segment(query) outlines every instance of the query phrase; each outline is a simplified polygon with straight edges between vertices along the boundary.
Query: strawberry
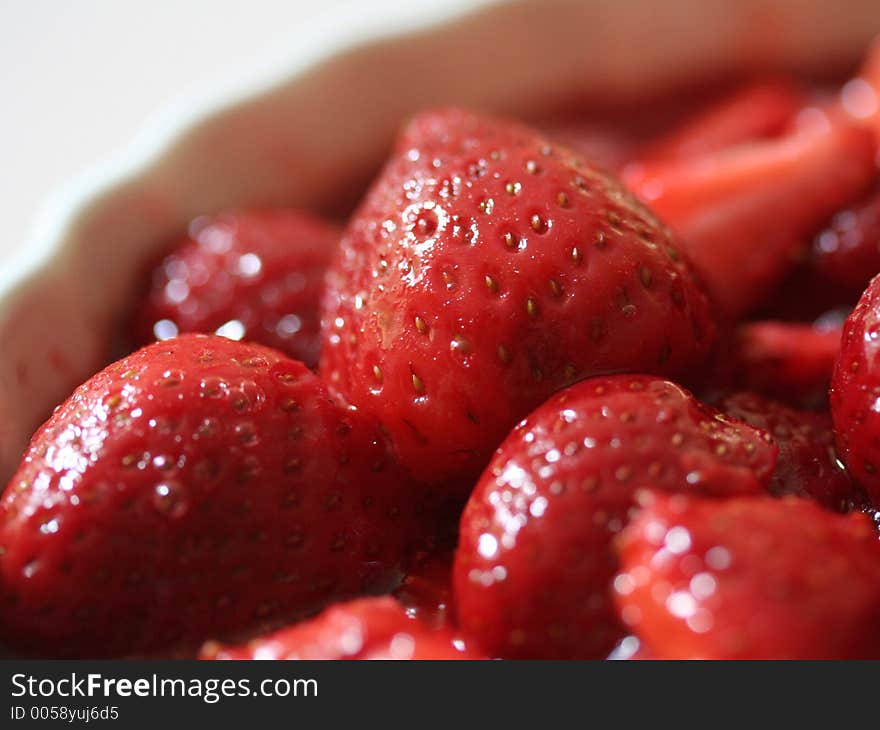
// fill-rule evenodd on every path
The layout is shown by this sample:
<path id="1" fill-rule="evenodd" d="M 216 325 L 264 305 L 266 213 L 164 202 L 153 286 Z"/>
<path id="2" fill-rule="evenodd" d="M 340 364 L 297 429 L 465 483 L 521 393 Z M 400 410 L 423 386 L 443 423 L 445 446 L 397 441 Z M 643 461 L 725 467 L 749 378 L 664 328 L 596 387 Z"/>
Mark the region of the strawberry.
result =
<path id="1" fill-rule="evenodd" d="M 681 236 L 697 270 L 704 278 L 723 315 L 732 321 L 760 305 L 790 270 L 807 245 L 808 238 L 832 214 L 860 194 L 874 177 L 875 142 L 869 131 L 834 112 L 811 108 L 801 113 L 788 132 L 775 139 L 746 143 L 695 157 L 630 165 L 623 173 L 624 182 Z"/>
<path id="2" fill-rule="evenodd" d="M 669 133 L 654 140 L 643 152 L 643 157 L 653 160 L 696 157 L 755 140 L 771 138 L 783 132 L 790 121 L 807 102 L 807 96 L 795 82 L 784 78 L 767 78 L 743 84 L 717 101 L 702 108 Z"/>
<path id="3" fill-rule="evenodd" d="M 134 312 L 131 326 L 140 345 L 167 338 L 182 332 L 218 332 L 234 339 L 244 339 L 274 347 L 312 367 L 316 366 L 320 342 L 320 302 L 325 271 L 335 251 L 340 233 L 336 226 L 301 212 L 281 208 L 235 212 L 196 219 L 190 226 L 189 234 L 178 241 L 150 274 L 146 293 Z"/>
<path id="4" fill-rule="evenodd" d="M 676 384 L 649 376 L 623 375 L 586 380 L 558 394 L 520 423 L 499 449 L 474 490 L 462 516 L 453 573 L 453 588 L 459 625 L 492 655 L 519 658 L 604 658 L 623 633 L 614 613 L 609 587 L 617 565 L 610 546 L 614 536 L 627 523 L 637 489 L 649 487 L 719 496 L 764 492 L 773 470 L 778 450 L 766 434 L 703 405 Z"/>
<path id="5" fill-rule="evenodd" d="M 407 574 L 392 594 L 406 607 L 408 615 L 418 618 L 430 626 L 435 627 L 451 624 L 451 576 L 453 552 L 449 551 L 427 556 L 421 561 L 409 568 Z"/>
<path id="6" fill-rule="evenodd" d="M 847 511 L 865 505 L 865 495 L 851 480 L 837 457 L 835 438 L 830 415 L 826 412 L 800 411 L 752 393 L 742 392 L 726 397 L 719 405 L 720 410 L 769 434 L 779 447 L 779 456 L 769 491 L 778 496 L 789 494 L 812 498 L 831 510 Z"/>
<path id="7" fill-rule="evenodd" d="M 880 271 L 880 188 L 875 188 L 869 195 L 856 203 L 845 208 L 834 216 L 829 225 L 814 238 L 810 264 L 814 267 L 823 280 L 857 297 L 865 288 L 873 275 Z"/>
<path id="8" fill-rule="evenodd" d="M 633 635 L 628 635 L 619 641 L 607 658 L 608 660 L 625 661 L 655 660 L 659 657 L 652 655 L 637 637 Z"/>
<path id="9" fill-rule="evenodd" d="M 877 402 L 880 395 L 880 293 L 880 275 L 872 280 L 844 326 L 840 355 L 834 371 L 830 396 L 831 411 L 840 455 L 854 479 L 866 489 L 869 498 L 875 506 L 880 505 L 880 415 Z"/>
<path id="10" fill-rule="evenodd" d="M 185 335 L 144 348 L 105 369 L 76 390 L 36 434 L 0 502 L 0 620 L 4 640 L 18 651 L 46 656 L 110 656 L 149 651 L 245 629 L 265 620 L 313 610 L 333 597 L 392 587 L 408 544 L 415 533 L 414 507 L 404 499 L 412 490 L 389 459 L 381 433 L 365 416 L 333 401 L 322 383 L 303 365 L 271 349 L 214 336 Z"/>
<path id="11" fill-rule="evenodd" d="M 390 597 L 360 599 L 330 607 L 317 617 L 253 640 L 243 646 L 224 646 L 215 642 L 208 642 L 202 649 L 201 658 L 219 660 L 455 660 L 484 658 L 468 648 L 447 629 L 430 629 L 417 619 L 410 618 L 402 606 Z"/>
<path id="12" fill-rule="evenodd" d="M 858 75 L 843 86 L 840 97 L 841 107 L 855 119 L 869 126 L 875 133 L 880 144 L 880 38 L 877 38 L 867 53 L 865 61 Z"/>
<path id="13" fill-rule="evenodd" d="M 801 408 L 826 408 L 832 371 L 840 349 L 842 326 L 839 322 L 814 324 L 801 322 L 759 321 L 744 324 L 738 327 L 730 338 L 719 347 L 715 367 L 711 369 L 704 388 L 719 390 L 750 390 Z"/>
<path id="14" fill-rule="evenodd" d="M 456 479 L 467 490 L 498 444 L 517 421 L 561 387 L 596 373 L 637 370 L 665 374 L 682 372 L 702 361 L 714 338 L 714 325 L 706 298 L 665 227 L 610 177 L 585 165 L 577 156 L 519 125 L 452 109 L 421 114 L 402 134 L 395 153 L 350 224 L 328 278 L 321 372 L 357 407 L 382 419 L 401 462 L 421 480 L 433 482 Z"/>
<path id="15" fill-rule="evenodd" d="M 815 265 L 810 253 L 806 250 L 805 255 L 781 284 L 772 293 L 766 302 L 753 313 L 752 318 L 760 321 L 813 322 L 821 329 L 830 329 L 841 325 L 859 298 L 861 291 L 855 293 L 830 282 Z"/>
<path id="16" fill-rule="evenodd" d="M 651 653 L 671 659 L 852 659 L 877 657 L 880 647 L 880 545 L 872 522 L 863 514 L 837 515 L 810 501 L 794 498 L 742 497 L 725 500 L 706 500 L 689 496 L 656 494 L 643 500 L 643 508 L 623 533 L 618 543 L 622 571 L 613 581 L 621 618 L 647 646 Z"/>
<path id="17" fill-rule="evenodd" d="M 572 150 L 589 163 L 606 170 L 613 171 L 620 170 L 631 157 L 635 142 L 630 135 L 609 123 L 605 124 L 594 122 L 575 120 L 557 122 L 546 125 L 541 129 L 548 138 Z"/>

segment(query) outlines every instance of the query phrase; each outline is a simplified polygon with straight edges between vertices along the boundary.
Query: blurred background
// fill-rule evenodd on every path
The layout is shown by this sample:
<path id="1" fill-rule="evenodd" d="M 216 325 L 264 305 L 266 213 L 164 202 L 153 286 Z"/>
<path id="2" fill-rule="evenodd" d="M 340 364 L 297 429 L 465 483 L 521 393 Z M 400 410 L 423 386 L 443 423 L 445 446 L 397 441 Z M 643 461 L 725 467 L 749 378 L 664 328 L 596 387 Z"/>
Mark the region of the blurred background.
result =
<path id="1" fill-rule="evenodd" d="M 360 27 L 347 9 L 370 12 L 372 0 L 120 0 L 0 0 L 0 181 L 0 267 L 20 248 L 49 194 L 100 163 L 115 156 L 163 110 L 172 118 L 175 104 L 191 109 L 206 92 L 230 86 L 230 80 L 251 76 L 255 70 L 284 68 L 297 40 L 321 39 L 315 28 Z M 533 63 L 517 43 L 478 51 L 475 62 L 490 56 L 502 70 L 515 63 L 528 89 L 545 91 L 544 76 L 556 86 L 579 85 L 634 89 L 649 83 L 655 67 L 672 77 L 704 72 L 693 57 L 724 69 L 726 56 L 753 60 L 760 69 L 765 59 L 786 59 L 833 58 L 840 49 L 857 48 L 880 27 L 880 0 L 844 0 L 833 4 L 823 0 L 666 0 L 662 3 L 568 0 L 534 0 L 541 9 L 524 28 L 514 24 L 508 31 L 528 40 L 529 52 L 544 63 Z M 490 85 L 485 75 L 467 75 L 455 81 L 465 98 L 475 98 L 489 88 L 498 90 L 492 104 L 499 108 L 520 89 L 521 77 L 512 84 L 496 72 Z M 378 5 L 398 15 L 423 13 L 427 4 L 476 5 L 480 0 L 386 0 Z M 554 11 L 581 4 L 595 8 L 587 26 L 554 22 Z M 434 72 L 432 59 L 418 59 L 426 71 Z M 484 37 L 497 37 L 496 27 L 484 28 Z M 641 63 L 632 63 L 633 48 L 639 48 Z M 422 78 L 420 90 L 425 91 L 432 79 Z M 602 5 L 616 8 L 614 13 L 601 12 Z M 440 91 L 449 84 L 434 79 Z M 592 43 L 605 50 L 594 53 Z"/>
<path id="2" fill-rule="evenodd" d="M 0 200 L 0 266 L 23 240 L 44 200 L 57 186 L 119 151 L 159 109 L 235 74 L 240 66 L 283 55 L 292 35 L 306 23 L 342 19 L 349 0 L 180 0 L 0 0 L 0 163 L 3 169 Z"/>

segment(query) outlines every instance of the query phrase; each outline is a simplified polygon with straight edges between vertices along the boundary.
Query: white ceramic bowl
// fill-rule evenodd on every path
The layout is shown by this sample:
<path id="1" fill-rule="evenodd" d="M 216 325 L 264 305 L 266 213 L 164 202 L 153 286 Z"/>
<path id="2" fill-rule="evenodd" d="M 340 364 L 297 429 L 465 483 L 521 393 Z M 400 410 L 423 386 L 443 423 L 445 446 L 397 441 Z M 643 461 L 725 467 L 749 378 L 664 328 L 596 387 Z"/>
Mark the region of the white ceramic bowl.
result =
<path id="1" fill-rule="evenodd" d="M 74 188 L 59 193 L 38 222 L 32 240 L 15 265 L 0 272 L 0 485 L 13 470 L 34 427 L 76 386 L 100 366 L 109 335 L 125 311 L 143 263 L 192 217 L 231 206 L 282 203 L 329 211 L 344 209 L 363 189 L 403 118 L 421 107 L 452 102 L 531 119 L 571 99 L 603 98 L 626 101 L 685 82 L 756 69 L 820 72 L 855 61 L 880 26 L 877 0 L 668 0 L 662 3 L 632 0 L 540 0 L 529 2 L 419 0 L 404 11 L 400 2 L 354 2 L 336 23 L 304 29 L 290 39 L 290 56 L 273 68 L 257 70 L 186 108 L 169 111 L 162 124 L 143 135 L 128 154 L 105 165 Z"/>

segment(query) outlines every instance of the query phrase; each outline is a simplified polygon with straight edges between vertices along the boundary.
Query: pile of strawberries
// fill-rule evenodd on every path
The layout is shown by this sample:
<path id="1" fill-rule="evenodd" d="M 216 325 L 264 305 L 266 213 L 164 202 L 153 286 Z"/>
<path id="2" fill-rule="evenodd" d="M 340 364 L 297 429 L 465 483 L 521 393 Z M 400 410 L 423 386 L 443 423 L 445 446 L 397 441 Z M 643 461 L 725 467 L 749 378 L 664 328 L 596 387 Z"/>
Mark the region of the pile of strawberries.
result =
<path id="1" fill-rule="evenodd" d="M 246 210 L 200 219 L 152 270 L 126 329 L 146 345 L 84 382 L 38 431 L 0 501 L 0 642 L 16 654 L 48 657 L 201 656 L 208 658 L 880 658 L 880 538 L 873 518 L 880 505 L 880 277 L 880 117 L 880 45 L 857 76 L 834 90 L 780 78 L 747 83 L 650 138 L 583 125 L 542 131 L 456 108 L 423 112 L 404 126 L 390 159 L 343 231 L 300 211 Z"/>

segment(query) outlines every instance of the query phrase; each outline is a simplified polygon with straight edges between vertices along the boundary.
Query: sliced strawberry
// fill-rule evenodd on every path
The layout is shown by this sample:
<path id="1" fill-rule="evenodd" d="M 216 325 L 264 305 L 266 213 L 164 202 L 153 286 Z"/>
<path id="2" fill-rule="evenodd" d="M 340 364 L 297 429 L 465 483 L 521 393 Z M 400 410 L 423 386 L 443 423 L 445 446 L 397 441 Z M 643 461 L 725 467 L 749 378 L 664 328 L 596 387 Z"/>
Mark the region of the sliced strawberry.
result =
<path id="1" fill-rule="evenodd" d="M 703 405 L 676 384 L 655 378 L 635 375 L 598 378 L 579 383 L 551 399 L 522 422 L 503 443 L 475 489 L 463 513 L 453 575 L 456 610 L 461 629 L 474 638 L 492 655 L 521 658 L 604 658 L 623 633 L 614 613 L 609 587 L 616 565 L 610 541 L 627 523 L 637 489 L 648 487 L 721 496 L 764 492 L 773 472 L 778 450 L 766 434 Z"/>
<path id="2" fill-rule="evenodd" d="M 811 264 L 824 281 L 828 282 L 857 297 L 864 290 L 871 278 L 880 271 L 880 189 L 875 189 L 867 197 L 837 213 L 828 226 L 815 237 L 812 250 Z"/>
<path id="3" fill-rule="evenodd" d="M 840 355 L 833 375 L 830 402 L 839 451 L 850 473 L 867 491 L 869 497 L 875 506 L 880 505 L 880 395 L 880 276 L 873 279 L 845 324 Z"/>
<path id="4" fill-rule="evenodd" d="M 688 118 L 671 132 L 654 141 L 642 153 L 646 159 L 690 158 L 716 152 L 742 143 L 769 138 L 781 134 L 798 111 L 808 103 L 808 95 L 793 80 L 781 78 L 769 78 L 747 83 Z"/>
<path id="5" fill-rule="evenodd" d="M 424 481 L 440 482 L 457 477 L 467 489 L 511 426 L 559 388 L 595 373 L 634 370 L 666 374 L 679 373 L 701 362 L 714 338 L 714 325 L 706 298 L 665 228 L 615 181 L 525 127 L 454 109 L 425 113 L 414 120 L 399 139 L 396 152 L 350 224 L 328 280 L 321 373 L 357 407 L 382 419 L 402 463 Z"/>
<path id="6" fill-rule="evenodd" d="M 732 321 L 763 303 L 803 252 L 812 233 L 836 211 L 862 193 L 874 176 L 875 141 L 869 131 L 837 114 L 810 108 L 798 116 L 799 123 L 780 138 L 740 145 L 693 158 L 628 166 L 623 179 L 653 210 L 680 234 L 694 263 L 724 315 Z"/>
<path id="7" fill-rule="evenodd" d="M 831 283 L 813 264 L 809 251 L 804 256 L 781 284 L 773 292 L 767 301 L 753 313 L 753 319 L 760 320 L 798 322 L 815 322 L 822 329 L 829 329 L 841 325 L 857 301 L 861 293 L 852 291 Z"/>
<path id="8" fill-rule="evenodd" d="M 722 411 L 768 433 L 779 446 L 779 456 L 769 491 L 778 496 L 790 494 L 812 498 L 831 510 L 846 511 L 864 506 L 866 500 L 862 491 L 852 481 L 838 459 L 830 414 L 823 412 L 799 411 L 752 393 L 742 392 L 726 397 L 719 406 Z"/>
<path id="9" fill-rule="evenodd" d="M 447 629 L 430 629 L 417 619 L 409 617 L 403 607 L 390 597 L 380 597 L 357 600 L 332 606 L 315 618 L 253 640 L 242 646 L 225 646 L 211 641 L 202 648 L 201 659 L 226 660 L 455 660 L 484 658 L 468 648 Z"/>
<path id="10" fill-rule="evenodd" d="M 364 415 L 334 402 L 321 382 L 303 365 L 271 349 L 214 336 L 184 335 L 143 349 L 106 368 L 80 387 L 37 433 L 0 503 L 0 639 L 18 651 L 48 656 L 104 657 L 137 652 L 156 652 L 175 644 L 198 644 L 206 638 L 247 629 L 267 620 L 312 611 L 335 597 L 393 587 L 408 546 L 419 533 L 407 481 L 389 458 L 381 432 Z"/>
<path id="11" fill-rule="evenodd" d="M 613 580 L 621 618 L 647 646 L 651 653 L 671 659 L 853 659 L 877 657 L 880 647 L 880 543 L 871 521 L 864 514 L 837 515 L 810 501 L 795 498 L 745 497 L 723 500 L 705 500 L 687 496 L 657 494 L 643 501 L 643 508 L 618 541 L 622 572 Z"/>
<path id="12" fill-rule="evenodd" d="M 842 324 L 834 322 L 820 325 L 800 322 L 760 321 L 742 325 L 735 330 L 732 336 L 719 347 L 714 367 L 709 372 L 706 384 L 697 392 L 714 391 L 750 390 L 801 408 L 827 408 L 828 393 L 833 369 L 840 350 Z"/>
<path id="13" fill-rule="evenodd" d="M 841 91 L 841 107 L 855 119 L 867 125 L 874 130 L 880 144 L 880 39 L 877 39 L 867 52 L 865 61 L 857 77 L 845 84 Z"/>
<path id="14" fill-rule="evenodd" d="M 303 212 L 281 209 L 264 209 L 230 213 L 197 219 L 191 224 L 189 234 L 178 241 L 150 274 L 148 291 L 134 313 L 132 326 L 139 344 L 166 339 L 182 332 L 218 332 L 234 339 L 244 339 L 275 347 L 313 368 L 317 363 L 320 340 L 320 302 L 325 271 L 337 247 L 340 232 L 337 227 Z"/>

